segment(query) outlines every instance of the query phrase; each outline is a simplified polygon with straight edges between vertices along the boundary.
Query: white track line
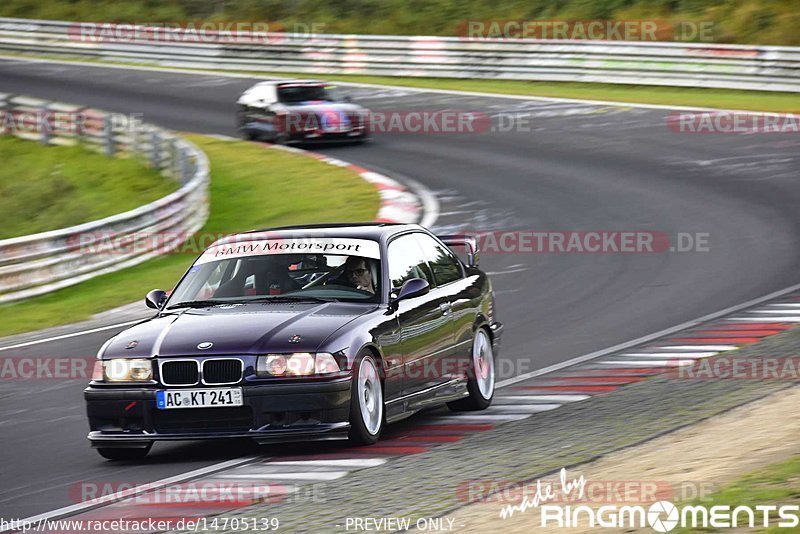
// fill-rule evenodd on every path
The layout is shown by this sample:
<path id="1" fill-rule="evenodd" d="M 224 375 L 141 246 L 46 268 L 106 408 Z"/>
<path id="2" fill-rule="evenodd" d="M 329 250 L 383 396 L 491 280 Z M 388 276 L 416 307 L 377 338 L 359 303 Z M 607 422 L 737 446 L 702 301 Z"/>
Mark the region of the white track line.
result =
<path id="1" fill-rule="evenodd" d="M 225 475 L 225 479 L 253 479 L 282 480 L 305 481 L 330 481 L 339 479 L 349 474 L 349 471 L 309 471 L 305 472 L 283 472 L 261 473 L 239 474 L 233 474 Z"/>
<path id="2" fill-rule="evenodd" d="M 519 409 L 521 414 L 528 410 L 534 411 L 540 407 L 542 408 L 537 411 L 546 411 L 557 408 L 564 404 L 558 403 L 526 403 L 525 401 L 507 400 L 509 398 L 495 397 L 490 408 L 488 409 L 500 408 L 504 410 L 508 410 Z"/>
<path id="3" fill-rule="evenodd" d="M 768 317 L 739 317 L 727 319 L 725 321 L 757 322 L 763 322 L 768 319 L 771 322 L 782 322 L 789 323 L 800 322 L 800 316 L 780 316 L 778 317 L 772 316 Z"/>
<path id="4" fill-rule="evenodd" d="M 20 522 L 32 524 L 47 519 L 55 519 L 123 500 L 136 495 L 161 488 L 168 485 L 186 481 L 256 461 L 259 457 L 245 457 L 223 462 L 157 481 L 138 485 L 132 488 L 80 503 L 72 505 L 27 518 Z M 12 529 L 10 525 L 1 529 L 0 532 L 6 532 L 19 529 Z"/>
<path id="5" fill-rule="evenodd" d="M 117 328 L 125 326 L 129 326 L 142 321 L 144 318 L 131 321 L 125 322 L 72 333 L 26 342 L 16 344 L 4 347 L 0 347 L 0 351 L 2 351 L 31 346 L 39 344 L 71 338 Z"/>
<path id="6" fill-rule="evenodd" d="M 504 396 L 496 396 L 492 402 L 496 402 L 499 400 L 510 400 L 526 402 L 534 401 L 549 402 L 558 402 L 562 403 L 577 402 L 590 398 L 590 395 L 574 395 L 566 394 L 564 395 L 526 395 Z"/>
<path id="7" fill-rule="evenodd" d="M 525 405 L 516 403 L 517 404 L 493 404 L 493 405 L 486 409 L 481 411 L 482 414 L 491 415 L 508 415 L 516 413 L 519 414 L 544 412 L 556 409 L 562 406 L 561 404 L 529 404 Z"/>
<path id="8" fill-rule="evenodd" d="M 351 467 L 356 468 L 373 467 L 381 465 L 388 461 L 382 458 L 366 458 L 364 459 L 344 459 L 322 460 L 277 461 L 270 461 L 265 465 L 276 466 L 289 466 L 342 467 Z"/>
<path id="9" fill-rule="evenodd" d="M 458 424 L 474 422 L 475 423 L 497 423 L 517 421 L 525 419 L 531 416 L 528 414 L 520 414 L 518 415 L 452 415 L 428 418 L 420 422 L 423 425 L 431 423 L 442 424 Z"/>
<path id="10" fill-rule="evenodd" d="M 626 353 L 617 355 L 614 357 L 637 358 L 688 358 L 692 359 L 707 358 L 720 353 L 718 352 L 701 352 L 693 353 L 689 352 L 683 353 L 679 352 L 667 353 Z"/>
<path id="11" fill-rule="evenodd" d="M 623 361 L 605 360 L 597 362 L 606 365 L 631 366 L 636 366 L 649 367 L 653 366 L 658 367 L 677 367 L 690 365 L 694 363 L 692 360 L 627 360 Z"/>
<path id="12" fill-rule="evenodd" d="M 681 345 L 679 346 L 667 346 L 654 348 L 653 350 L 678 351 L 710 351 L 721 352 L 733 350 L 737 350 L 739 347 L 735 345 Z"/>

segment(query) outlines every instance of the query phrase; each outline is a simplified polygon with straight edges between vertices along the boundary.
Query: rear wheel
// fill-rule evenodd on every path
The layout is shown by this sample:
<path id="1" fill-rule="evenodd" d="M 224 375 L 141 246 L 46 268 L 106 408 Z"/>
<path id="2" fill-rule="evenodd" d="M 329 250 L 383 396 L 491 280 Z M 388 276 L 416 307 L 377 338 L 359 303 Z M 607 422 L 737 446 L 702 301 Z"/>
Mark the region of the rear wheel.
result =
<path id="1" fill-rule="evenodd" d="M 141 459 L 147 456 L 152 446 L 152 442 L 143 448 L 112 448 L 102 447 L 95 450 L 103 457 L 110 460 L 132 460 Z"/>
<path id="2" fill-rule="evenodd" d="M 378 441 L 385 422 L 384 413 L 384 399 L 378 364 L 374 356 L 370 353 L 366 353 L 359 356 L 354 363 L 354 374 L 351 392 L 350 409 L 350 422 L 351 428 L 349 434 L 350 441 L 355 444 L 372 444 Z"/>
<path id="3" fill-rule="evenodd" d="M 468 397 L 447 403 L 448 407 L 454 411 L 483 410 L 491 405 L 495 386 L 495 364 L 491 341 L 487 332 L 482 328 L 477 331 L 473 340 L 472 359 L 470 366 L 467 387 L 469 393 Z"/>

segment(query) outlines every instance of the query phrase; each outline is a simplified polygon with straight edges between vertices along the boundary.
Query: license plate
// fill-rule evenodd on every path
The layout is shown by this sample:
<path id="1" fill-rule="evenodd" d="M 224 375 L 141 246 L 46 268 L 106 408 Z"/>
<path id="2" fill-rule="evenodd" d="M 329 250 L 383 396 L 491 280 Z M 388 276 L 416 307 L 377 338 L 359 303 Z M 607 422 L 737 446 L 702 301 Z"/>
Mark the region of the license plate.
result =
<path id="1" fill-rule="evenodd" d="M 220 388 L 218 389 L 165 390 L 156 391 L 157 409 L 199 408 L 220 407 L 243 406 L 242 388 Z"/>

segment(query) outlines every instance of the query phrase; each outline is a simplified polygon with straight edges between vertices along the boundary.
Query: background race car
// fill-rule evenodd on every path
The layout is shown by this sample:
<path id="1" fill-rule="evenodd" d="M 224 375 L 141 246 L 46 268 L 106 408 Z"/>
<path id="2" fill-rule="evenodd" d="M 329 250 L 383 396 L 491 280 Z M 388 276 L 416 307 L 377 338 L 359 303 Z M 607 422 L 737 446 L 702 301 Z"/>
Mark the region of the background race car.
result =
<path id="1" fill-rule="evenodd" d="M 369 122 L 369 110 L 349 101 L 349 97 L 339 97 L 334 87 L 324 82 L 299 80 L 295 81 L 272 81 L 258 83 L 243 93 L 237 102 L 239 106 L 237 119 L 239 132 L 247 140 L 263 139 L 277 143 L 308 142 L 344 142 L 363 141 L 368 138 Z"/>

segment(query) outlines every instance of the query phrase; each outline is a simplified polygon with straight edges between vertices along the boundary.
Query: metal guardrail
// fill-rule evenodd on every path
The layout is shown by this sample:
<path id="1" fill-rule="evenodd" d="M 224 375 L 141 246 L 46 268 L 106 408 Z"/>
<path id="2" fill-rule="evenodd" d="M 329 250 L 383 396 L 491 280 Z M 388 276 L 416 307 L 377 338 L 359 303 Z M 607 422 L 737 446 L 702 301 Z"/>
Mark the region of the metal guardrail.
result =
<path id="1" fill-rule="evenodd" d="M 0 18 L 0 51 L 79 57 L 109 61 L 153 64 L 162 66 L 230 70 L 327 74 L 356 74 L 419 77 L 485 78 L 548 81 L 570 81 L 800 92 L 800 47 L 698 44 L 694 43 L 511 39 L 472 39 L 452 37 L 420 37 L 353 35 L 313 35 L 298 39 L 279 33 L 238 33 L 233 39 L 220 33 L 218 42 L 195 44 L 197 33 L 173 31 L 170 39 L 111 40 L 86 36 L 80 23 Z"/>
<path id="2" fill-rule="evenodd" d="M 82 145 L 111 157 L 120 156 L 138 157 L 180 183 L 181 187 L 169 195 L 134 210 L 72 227 L 4 240 L 0 240 L 0 304 L 39 295 L 76 284 L 100 275 L 124 269 L 175 249 L 203 226 L 208 217 L 209 164 L 206 155 L 192 143 L 168 131 L 147 124 L 126 121 L 125 129 L 114 127 L 115 115 L 88 108 L 18 96 L 0 94 L 0 134 L 12 135 L 50 145 Z"/>

